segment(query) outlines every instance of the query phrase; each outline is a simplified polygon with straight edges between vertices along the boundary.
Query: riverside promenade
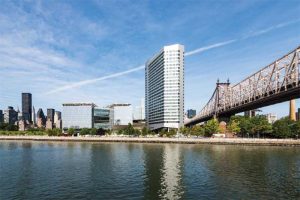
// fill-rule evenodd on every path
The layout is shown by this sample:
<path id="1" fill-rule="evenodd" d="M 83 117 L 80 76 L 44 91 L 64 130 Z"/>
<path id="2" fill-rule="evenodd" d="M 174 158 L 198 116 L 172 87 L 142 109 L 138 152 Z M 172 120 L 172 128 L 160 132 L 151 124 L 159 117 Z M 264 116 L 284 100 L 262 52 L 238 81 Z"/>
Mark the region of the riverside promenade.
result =
<path id="1" fill-rule="evenodd" d="M 204 144 L 241 145 L 257 145 L 280 146 L 300 146 L 300 140 L 290 139 L 269 139 L 247 138 L 172 138 L 150 137 L 129 137 L 107 136 L 96 136 L 80 137 L 82 136 L 76 137 L 70 137 L 58 136 L 60 137 L 52 136 L 0 136 L 0 141 L 10 140 L 27 141 L 43 141 L 66 142 L 114 142 L 147 143 L 169 143 L 192 144 Z"/>

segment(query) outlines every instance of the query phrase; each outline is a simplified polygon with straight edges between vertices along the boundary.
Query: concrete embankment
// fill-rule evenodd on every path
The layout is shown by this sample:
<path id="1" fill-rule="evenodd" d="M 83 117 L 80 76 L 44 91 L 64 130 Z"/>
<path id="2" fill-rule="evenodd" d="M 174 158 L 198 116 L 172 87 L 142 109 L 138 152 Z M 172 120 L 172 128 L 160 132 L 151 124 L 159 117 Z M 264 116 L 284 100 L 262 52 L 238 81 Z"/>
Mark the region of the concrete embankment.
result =
<path id="1" fill-rule="evenodd" d="M 121 142 L 144 143 L 170 143 L 193 144 L 218 144 L 241 145 L 258 145 L 281 146 L 300 146 L 300 140 L 288 139 L 264 139 L 242 138 L 167 138 L 151 137 L 147 138 L 141 137 L 115 137 L 111 136 L 93 137 L 65 137 L 43 136 L 0 136 L 0 141 L 7 140 L 33 141 L 52 141 L 75 142 Z"/>

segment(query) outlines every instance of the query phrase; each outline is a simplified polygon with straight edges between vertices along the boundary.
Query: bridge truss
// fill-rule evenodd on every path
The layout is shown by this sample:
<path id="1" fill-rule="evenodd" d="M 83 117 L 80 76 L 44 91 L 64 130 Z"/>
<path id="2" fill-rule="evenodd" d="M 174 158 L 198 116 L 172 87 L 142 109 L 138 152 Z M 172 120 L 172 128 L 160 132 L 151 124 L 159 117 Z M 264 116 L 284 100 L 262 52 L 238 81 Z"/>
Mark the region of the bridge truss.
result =
<path id="1" fill-rule="evenodd" d="M 229 82 L 223 83 L 217 82 L 216 87 L 212 96 L 208 102 L 204 107 L 194 118 L 185 120 L 185 126 L 193 125 L 207 120 L 213 117 L 231 116 L 232 115 L 241 112 L 286 101 L 295 98 L 300 98 L 300 45 L 299 47 L 267 66 L 236 84 L 232 86 Z"/>

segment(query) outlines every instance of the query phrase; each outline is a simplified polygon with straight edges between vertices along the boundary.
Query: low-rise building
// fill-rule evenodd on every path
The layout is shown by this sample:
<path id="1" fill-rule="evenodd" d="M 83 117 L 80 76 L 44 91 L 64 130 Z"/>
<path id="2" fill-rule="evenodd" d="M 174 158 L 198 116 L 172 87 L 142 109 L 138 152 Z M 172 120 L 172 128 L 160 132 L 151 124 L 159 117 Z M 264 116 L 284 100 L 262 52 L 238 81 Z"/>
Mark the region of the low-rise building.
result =
<path id="1" fill-rule="evenodd" d="M 64 103 L 63 106 L 62 116 L 63 122 L 63 129 L 75 128 L 76 129 L 89 128 L 93 128 L 94 126 L 93 118 L 94 114 L 94 107 L 96 107 L 96 105 L 92 103 Z"/>
<path id="2" fill-rule="evenodd" d="M 94 110 L 94 114 L 93 118 L 94 128 L 100 129 L 101 128 L 107 130 L 111 129 L 110 116 L 110 109 L 108 108 L 99 108 L 95 107 Z"/>

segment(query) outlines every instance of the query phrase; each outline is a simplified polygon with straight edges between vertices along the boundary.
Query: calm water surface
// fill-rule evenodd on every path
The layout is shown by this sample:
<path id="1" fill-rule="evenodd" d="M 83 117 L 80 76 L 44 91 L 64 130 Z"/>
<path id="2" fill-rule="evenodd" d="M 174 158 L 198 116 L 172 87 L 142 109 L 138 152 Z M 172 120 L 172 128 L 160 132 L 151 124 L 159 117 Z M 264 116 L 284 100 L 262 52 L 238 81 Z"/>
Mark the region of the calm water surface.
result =
<path id="1" fill-rule="evenodd" d="M 0 141 L 0 199 L 28 199 L 32 200 L 49 199 L 300 199 L 300 147 L 263 147 L 241 146 L 205 145 L 161 144 L 97 143 L 33 142 Z"/>

